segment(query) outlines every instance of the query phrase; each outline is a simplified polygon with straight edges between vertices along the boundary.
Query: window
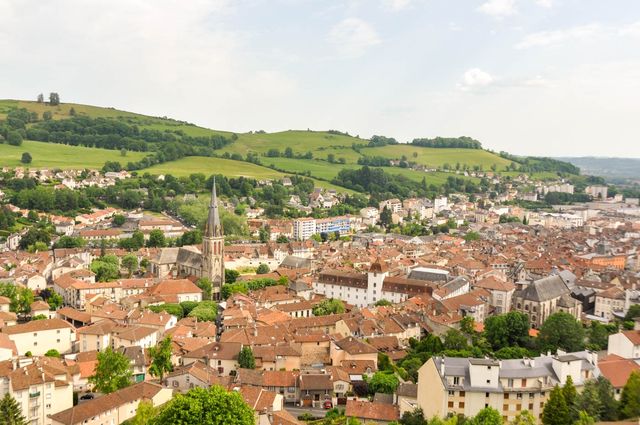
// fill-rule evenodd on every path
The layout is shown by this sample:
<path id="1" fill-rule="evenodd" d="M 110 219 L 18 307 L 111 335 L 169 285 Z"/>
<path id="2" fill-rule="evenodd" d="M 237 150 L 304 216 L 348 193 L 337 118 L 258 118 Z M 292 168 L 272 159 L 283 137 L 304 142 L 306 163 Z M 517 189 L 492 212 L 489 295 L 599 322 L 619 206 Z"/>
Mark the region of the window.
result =
<path id="1" fill-rule="evenodd" d="M 486 381 L 487 384 L 490 384 L 491 382 L 490 378 L 489 380 L 488 378 Z"/>
<path id="2" fill-rule="evenodd" d="M 449 396 L 453 396 L 455 395 L 455 391 L 451 390 L 449 392 L 448 390 L 448 394 Z"/>
<path id="3" fill-rule="evenodd" d="M 527 381 L 526 379 L 522 379 L 521 381 L 521 385 L 522 387 L 526 387 L 527 385 Z"/>
<path id="4" fill-rule="evenodd" d="M 521 400 L 523 398 L 523 394 L 522 393 L 518 393 L 516 394 L 517 398 L 517 399 Z"/>
<path id="5" fill-rule="evenodd" d="M 465 391 L 460 391 L 459 394 L 460 397 L 464 397 L 465 395 Z"/>
<path id="6" fill-rule="evenodd" d="M 509 399 L 509 393 L 504 393 L 504 399 L 507 400 Z"/>
<path id="7" fill-rule="evenodd" d="M 508 411 L 509 409 L 509 405 L 507 404 L 503 404 L 503 411 Z"/>
<path id="8" fill-rule="evenodd" d="M 489 392 L 486 392 L 485 395 L 486 398 L 490 397 L 489 396 Z"/>
<path id="9" fill-rule="evenodd" d="M 529 403 L 528 408 L 528 410 L 532 411 L 533 409 L 534 404 L 533 403 Z"/>
<path id="10" fill-rule="evenodd" d="M 449 401 L 448 403 L 448 407 L 451 408 L 455 407 L 454 406 L 454 402 L 453 401 Z"/>
<path id="11" fill-rule="evenodd" d="M 521 409 L 521 404 L 517 404 L 516 407 L 516 411 L 520 411 Z"/>
<path id="12" fill-rule="evenodd" d="M 465 402 L 461 401 L 463 402 L 459 402 L 459 408 L 461 408 L 461 409 L 465 407 Z"/>
<path id="13" fill-rule="evenodd" d="M 534 393 L 529 393 L 529 399 L 533 399 L 534 397 Z"/>
<path id="14" fill-rule="evenodd" d="M 460 378 L 456 376 L 453 379 L 453 384 L 455 385 L 459 385 L 460 381 Z"/>

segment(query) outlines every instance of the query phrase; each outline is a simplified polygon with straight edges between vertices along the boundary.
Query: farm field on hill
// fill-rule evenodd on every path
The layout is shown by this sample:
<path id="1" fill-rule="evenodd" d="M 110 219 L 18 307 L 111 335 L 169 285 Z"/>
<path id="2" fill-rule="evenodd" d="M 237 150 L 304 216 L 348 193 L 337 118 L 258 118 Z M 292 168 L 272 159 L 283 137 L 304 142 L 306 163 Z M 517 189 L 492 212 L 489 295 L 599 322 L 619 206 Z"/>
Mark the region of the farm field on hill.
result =
<path id="1" fill-rule="evenodd" d="M 34 101 L 12 100 L 0 100 L 0 120 L 5 118 L 10 109 L 17 108 L 24 108 L 29 111 L 38 113 L 39 119 L 42 119 L 42 114 L 46 111 L 51 111 L 53 120 L 72 118 L 69 111 L 73 108 L 77 116 L 87 116 L 93 118 L 109 118 L 121 120 L 130 124 L 134 124 L 141 128 L 153 129 L 161 131 L 168 130 L 181 130 L 186 134 L 194 137 L 201 136 L 209 136 L 217 134 L 224 135 L 230 135 L 233 133 L 228 132 L 213 130 L 166 118 L 153 117 L 112 108 L 70 103 L 62 103 L 56 106 L 50 106 L 45 103 L 39 103 Z"/>
<path id="2" fill-rule="evenodd" d="M 147 172 L 151 174 L 170 174 L 177 177 L 186 176 L 196 173 L 202 173 L 208 176 L 214 174 L 223 174 L 228 177 L 245 177 L 259 179 L 280 179 L 288 174 L 262 166 L 246 162 L 220 158 L 194 156 L 196 157 L 188 157 L 178 160 L 155 165 L 151 167 L 139 171 L 141 174 Z M 343 192 L 352 193 L 353 191 L 334 185 L 324 181 L 314 179 L 317 186 L 329 189 L 333 189 Z"/>
<path id="3" fill-rule="evenodd" d="M 238 134 L 239 138 L 233 143 L 223 148 L 222 152 L 238 153 L 245 155 L 249 152 L 265 153 L 270 149 L 277 149 L 282 153 L 287 147 L 291 147 L 294 153 L 299 153 L 303 154 L 309 151 L 313 152 L 321 148 L 328 148 L 335 146 L 349 147 L 354 143 L 368 143 L 368 141 L 348 136 L 332 134 L 326 132 L 306 131 L 296 131 L 298 130 L 273 133 L 252 133 Z"/>
<path id="4" fill-rule="evenodd" d="M 406 156 L 408 161 L 414 161 L 420 164 L 432 167 L 442 167 L 446 162 L 453 168 L 458 162 L 462 165 L 466 164 L 472 167 L 477 165 L 482 166 L 485 171 L 489 171 L 491 166 L 494 164 L 498 167 L 498 171 L 502 170 L 512 162 L 490 152 L 478 149 L 442 148 L 430 148 L 411 145 L 404 145 L 390 145 L 378 147 L 365 148 L 361 149 L 361 154 L 369 156 L 378 156 L 393 159 L 400 159 L 403 155 Z M 414 153 L 418 153 L 415 158 Z"/>
<path id="5" fill-rule="evenodd" d="M 106 161 L 118 161 L 122 162 L 137 161 L 143 158 L 147 154 L 140 152 L 127 152 L 126 157 L 121 156 L 120 151 L 58 144 L 33 141 L 24 141 L 21 146 L 14 146 L 6 144 L 0 144 L 0 166 L 7 166 L 11 167 L 20 166 L 31 168 L 45 168 L 78 169 L 85 168 L 100 169 Z M 32 164 L 22 164 L 20 160 L 23 152 L 29 152 L 33 159 Z"/>

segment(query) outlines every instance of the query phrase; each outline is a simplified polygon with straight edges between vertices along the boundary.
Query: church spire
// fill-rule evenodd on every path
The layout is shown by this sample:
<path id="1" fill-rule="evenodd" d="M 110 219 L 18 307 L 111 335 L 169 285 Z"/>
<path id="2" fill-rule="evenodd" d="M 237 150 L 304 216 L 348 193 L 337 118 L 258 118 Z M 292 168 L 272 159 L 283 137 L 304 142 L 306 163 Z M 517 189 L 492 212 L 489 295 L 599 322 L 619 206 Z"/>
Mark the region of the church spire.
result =
<path id="1" fill-rule="evenodd" d="M 223 237 L 223 230 L 219 215 L 217 197 L 215 175 L 213 179 L 211 201 L 209 207 L 208 217 L 205 226 L 204 237 Z"/>

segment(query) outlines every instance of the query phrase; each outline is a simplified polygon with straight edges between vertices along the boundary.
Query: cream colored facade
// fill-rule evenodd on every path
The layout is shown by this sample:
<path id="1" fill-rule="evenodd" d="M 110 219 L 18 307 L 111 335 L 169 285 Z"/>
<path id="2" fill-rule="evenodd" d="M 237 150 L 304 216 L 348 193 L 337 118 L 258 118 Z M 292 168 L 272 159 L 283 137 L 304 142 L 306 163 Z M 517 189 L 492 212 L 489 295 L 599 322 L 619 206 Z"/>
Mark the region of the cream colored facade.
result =
<path id="1" fill-rule="evenodd" d="M 585 381 L 594 378 L 596 353 L 580 352 L 553 356 L 543 356 L 532 359 L 520 359 L 499 361 L 487 359 L 472 359 L 432 358 L 420 368 L 418 375 L 418 404 L 423 410 L 426 417 L 444 417 L 450 414 L 463 414 L 467 416 L 475 416 L 484 407 L 491 407 L 499 411 L 505 421 L 511 421 L 523 410 L 529 410 L 538 421 L 542 414 L 544 404 L 555 385 L 564 385 L 568 376 L 572 377 L 576 388 L 580 389 Z"/>
<path id="2" fill-rule="evenodd" d="M 41 356 L 51 349 L 56 349 L 60 354 L 71 353 L 75 337 L 75 329 L 65 322 L 59 319 L 51 319 L 49 320 L 40 320 L 19 325 L 8 327 L 4 331 L 15 344 L 19 354 L 22 356 L 29 352 L 34 356 Z M 61 322 L 67 325 L 60 325 L 54 324 L 52 328 L 46 330 L 44 322 Z M 37 323 L 44 326 L 38 328 L 34 328 L 33 323 Z"/>

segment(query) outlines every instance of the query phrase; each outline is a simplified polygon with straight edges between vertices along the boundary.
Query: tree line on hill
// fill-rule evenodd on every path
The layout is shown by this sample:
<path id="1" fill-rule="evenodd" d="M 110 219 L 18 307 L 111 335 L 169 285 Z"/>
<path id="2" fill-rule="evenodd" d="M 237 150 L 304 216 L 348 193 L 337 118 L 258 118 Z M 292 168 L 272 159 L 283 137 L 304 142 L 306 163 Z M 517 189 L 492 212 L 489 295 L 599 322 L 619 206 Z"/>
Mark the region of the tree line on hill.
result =
<path id="1" fill-rule="evenodd" d="M 470 137 L 464 136 L 453 138 L 440 137 L 432 138 L 416 138 L 412 140 L 411 144 L 417 146 L 435 148 L 452 148 L 475 149 L 482 149 L 482 146 L 480 142 Z"/>

